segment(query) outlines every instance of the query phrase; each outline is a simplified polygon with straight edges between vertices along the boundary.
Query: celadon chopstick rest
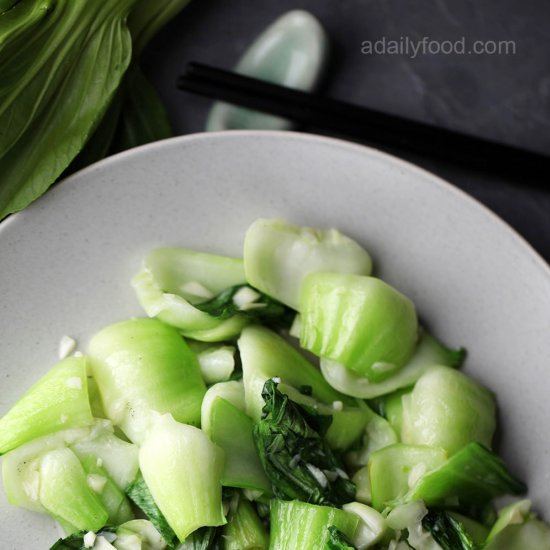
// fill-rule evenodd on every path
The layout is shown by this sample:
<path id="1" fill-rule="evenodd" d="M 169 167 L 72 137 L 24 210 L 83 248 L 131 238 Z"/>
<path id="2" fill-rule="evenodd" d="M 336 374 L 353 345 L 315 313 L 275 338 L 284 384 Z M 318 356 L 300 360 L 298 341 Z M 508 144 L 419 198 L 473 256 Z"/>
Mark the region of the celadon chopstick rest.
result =
<path id="1" fill-rule="evenodd" d="M 328 36 L 318 20 L 308 12 L 301 10 L 293 10 L 276 19 L 253 43 L 240 60 L 234 69 L 238 73 L 304 91 L 313 91 L 320 80 L 328 55 L 329 43 Z M 206 131 L 214 131 L 234 129 L 254 129 L 287 130 L 292 127 L 292 123 L 286 119 L 217 101 L 209 113 L 206 125 Z"/>

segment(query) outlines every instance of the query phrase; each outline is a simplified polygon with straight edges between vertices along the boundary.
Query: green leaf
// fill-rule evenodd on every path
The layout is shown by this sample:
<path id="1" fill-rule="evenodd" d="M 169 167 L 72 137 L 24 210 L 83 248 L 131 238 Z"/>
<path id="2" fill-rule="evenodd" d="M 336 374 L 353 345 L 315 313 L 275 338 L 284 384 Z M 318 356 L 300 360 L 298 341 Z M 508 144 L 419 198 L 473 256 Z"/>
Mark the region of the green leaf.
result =
<path id="1" fill-rule="evenodd" d="M 340 531 L 334 526 L 328 527 L 330 537 L 325 546 L 325 550 L 355 550 L 355 548 L 349 539 Z"/>
<path id="2" fill-rule="evenodd" d="M 470 443 L 451 457 L 442 465 L 424 475 L 405 497 L 406 501 L 415 500 L 422 500 L 428 505 L 441 505 L 449 498 L 457 498 L 461 506 L 473 505 L 482 506 L 494 498 L 508 494 L 516 495 L 525 493 L 527 489 L 525 484 L 513 476 L 507 469 L 502 459 L 478 443 Z"/>
<path id="3" fill-rule="evenodd" d="M 441 510 L 431 510 L 422 520 L 422 527 L 428 531 L 443 550 L 475 550 L 475 545 L 471 537 L 466 531 L 464 525 L 446 512 Z"/>
<path id="4" fill-rule="evenodd" d="M 59 539 L 49 550 L 83 550 L 86 548 L 84 544 L 84 537 L 87 532 L 85 531 L 80 531 L 69 536 L 63 539 Z M 97 534 L 108 533 L 114 533 L 117 529 L 114 527 L 105 527 Z"/>
<path id="5" fill-rule="evenodd" d="M 131 38 L 125 20 L 135 0 L 112 0 L 100 2 L 87 2 L 83 0 L 21 0 L 17 5 L 0 16 L 0 163 L 2 182 L 0 189 L 0 219 L 8 214 L 22 209 L 39 196 L 59 177 L 82 148 L 100 122 L 112 99 L 131 59 Z"/>
<path id="6" fill-rule="evenodd" d="M 291 321 L 293 314 L 290 309 L 272 298 L 248 285 L 245 284 L 241 285 L 236 285 L 226 289 L 210 300 L 196 304 L 195 307 L 208 314 L 219 319 L 227 319 L 237 314 L 240 314 L 255 320 L 260 320 L 264 322 L 280 320 L 283 325 L 289 325 Z M 248 289 L 259 297 L 253 301 L 251 309 L 241 309 L 234 299 L 238 292 L 244 289 Z"/>
<path id="7" fill-rule="evenodd" d="M 216 527 L 203 527 L 198 529 L 189 536 L 181 546 L 181 550 L 218 550 L 220 547 L 218 541 L 220 533 L 220 529 Z"/>
<path id="8" fill-rule="evenodd" d="M 151 494 L 141 474 L 139 474 L 137 478 L 128 488 L 126 492 L 128 497 L 141 509 L 164 539 L 169 547 L 173 548 L 178 542 L 177 536 L 158 507 Z"/>
<path id="9" fill-rule="evenodd" d="M 174 136 L 173 131 L 165 109 L 156 91 L 145 76 L 138 64 L 132 63 L 125 76 L 123 85 L 120 91 L 122 99 L 122 106 L 111 150 L 112 153 L 118 152 L 151 142 Z"/>
<path id="10" fill-rule="evenodd" d="M 264 385 L 262 396 L 265 402 L 262 420 L 254 427 L 254 436 L 264 470 L 271 481 L 276 497 L 283 499 L 295 499 L 315 504 L 334 506 L 339 506 L 354 499 L 355 487 L 343 474 L 342 464 L 335 457 L 324 437 L 333 417 L 318 415 L 314 410 L 299 405 L 289 400 L 287 396 L 278 391 L 276 383 L 272 380 L 267 380 Z"/>

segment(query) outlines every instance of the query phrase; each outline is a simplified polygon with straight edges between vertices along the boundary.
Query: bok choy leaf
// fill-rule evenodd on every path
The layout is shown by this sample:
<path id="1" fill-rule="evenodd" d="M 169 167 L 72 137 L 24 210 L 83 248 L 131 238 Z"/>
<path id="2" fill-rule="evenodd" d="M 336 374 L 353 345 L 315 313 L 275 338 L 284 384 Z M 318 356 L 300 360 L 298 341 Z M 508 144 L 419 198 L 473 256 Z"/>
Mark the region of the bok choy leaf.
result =
<path id="1" fill-rule="evenodd" d="M 130 62 L 132 50 L 131 38 L 125 19 L 136 0 L 110 0 L 102 2 L 86 2 L 82 0 L 22 0 L 0 16 L 0 100 L 0 171 L 2 178 L 0 189 L 0 218 L 23 208 L 43 193 L 63 172 L 82 148 L 100 121 L 111 101 Z"/>
<path id="2" fill-rule="evenodd" d="M 332 420 L 330 416 L 319 415 L 313 410 L 295 403 L 277 389 L 277 383 L 270 379 L 265 382 L 262 394 L 265 401 L 262 420 L 254 427 L 254 436 L 264 470 L 272 483 L 273 491 L 278 499 L 295 499 L 314 504 L 334 506 L 339 506 L 354 499 L 355 487 L 347 478 L 340 463 L 334 455 L 324 437 Z"/>

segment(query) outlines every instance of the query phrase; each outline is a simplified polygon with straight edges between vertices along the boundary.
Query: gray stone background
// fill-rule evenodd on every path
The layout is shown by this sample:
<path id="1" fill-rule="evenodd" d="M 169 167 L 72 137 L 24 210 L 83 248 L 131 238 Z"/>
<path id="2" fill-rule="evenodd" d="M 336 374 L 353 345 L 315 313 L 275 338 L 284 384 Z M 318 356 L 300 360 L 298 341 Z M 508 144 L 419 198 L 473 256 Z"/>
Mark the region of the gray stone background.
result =
<path id="1" fill-rule="evenodd" d="M 212 101 L 178 91 L 174 83 L 188 61 L 198 61 L 231 69 L 254 38 L 277 17 L 291 9 L 306 9 L 319 18 L 332 39 L 332 55 L 324 87 L 326 95 L 369 107 L 550 154 L 550 3 L 545 0 L 379 0 L 193 0 L 151 43 L 144 54 L 143 67 L 164 100 L 177 134 L 201 132 Z M 493 176 L 427 158 L 399 152 L 402 156 L 436 173 L 480 200 L 516 229 L 546 260 L 550 262 L 550 181 L 545 188 L 531 188 L 522 181 Z M 404 36 L 415 42 L 425 36 L 432 40 L 465 40 L 466 49 L 476 41 L 514 41 L 515 54 L 460 54 L 366 55 L 361 52 L 363 41 L 399 40 Z"/>

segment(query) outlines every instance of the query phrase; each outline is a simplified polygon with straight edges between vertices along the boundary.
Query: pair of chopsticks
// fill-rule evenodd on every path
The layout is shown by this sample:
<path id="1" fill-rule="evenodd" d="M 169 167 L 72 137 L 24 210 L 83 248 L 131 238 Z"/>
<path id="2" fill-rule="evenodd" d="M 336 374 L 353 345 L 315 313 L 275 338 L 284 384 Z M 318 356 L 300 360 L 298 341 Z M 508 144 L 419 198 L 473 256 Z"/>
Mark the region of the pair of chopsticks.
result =
<path id="1" fill-rule="evenodd" d="M 521 177 L 526 183 L 550 185 L 550 157 L 530 151 L 442 128 L 314 94 L 301 91 L 270 83 L 199 63 L 188 63 L 185 74 L 178 79 L 178 89 L 286 118 L 300 126 L 312 130 L 331 133 L 383 147 L 393 147 L 449 161 L 461 165 L 496 173 Z"/>

